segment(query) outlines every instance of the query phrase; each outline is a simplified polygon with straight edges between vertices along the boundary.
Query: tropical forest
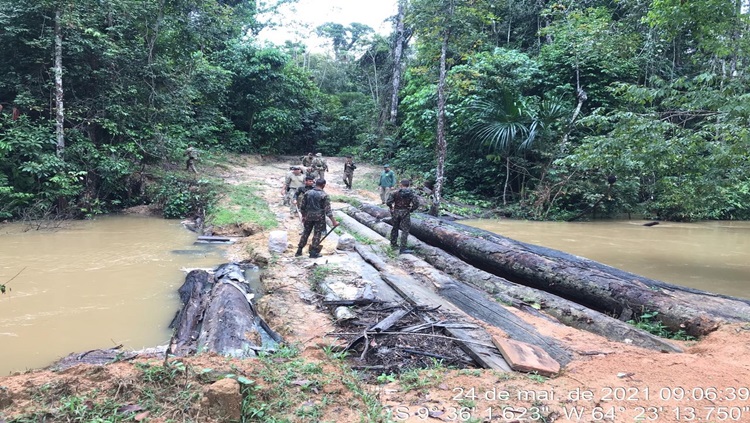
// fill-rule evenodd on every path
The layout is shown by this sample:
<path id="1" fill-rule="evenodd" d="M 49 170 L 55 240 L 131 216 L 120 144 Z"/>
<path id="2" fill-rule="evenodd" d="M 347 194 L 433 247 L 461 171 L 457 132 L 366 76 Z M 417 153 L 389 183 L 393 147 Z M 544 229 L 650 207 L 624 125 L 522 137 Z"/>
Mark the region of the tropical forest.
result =
<path id="1" fill-rule="evenodd" d="M 750 219 L 750 76 L 747 71 L 750 54 L 748 1 L 742 0 L 471 0 L 400 0 L 391 19 L 392 31 L 387 37 L 358 22 L 329 22 L 315 29 L 330 44 L 328 53 L 310 51 L 302 42 L 276 45 L 257 37 L 283 0 L 277 2 L 230 0 L 19 0 L 0 0 L 0 64 L 0 220 L 52 217 L 87 218 L 139 204 L 161 202 L 168 217 L 183 217 L 210 203 L 211 185 L 184 172 L 185 151 L 192 146 L 206 156 L 219 154 L 301 155 L 316 151 L 328 156 L 352 155 L 361 162 L 386 163 L 432 190 L 432 211 L 438 214 L 444 198 L 519 218 L 538 220 L 565 220 L 633 216 L 667 220 Z"/>

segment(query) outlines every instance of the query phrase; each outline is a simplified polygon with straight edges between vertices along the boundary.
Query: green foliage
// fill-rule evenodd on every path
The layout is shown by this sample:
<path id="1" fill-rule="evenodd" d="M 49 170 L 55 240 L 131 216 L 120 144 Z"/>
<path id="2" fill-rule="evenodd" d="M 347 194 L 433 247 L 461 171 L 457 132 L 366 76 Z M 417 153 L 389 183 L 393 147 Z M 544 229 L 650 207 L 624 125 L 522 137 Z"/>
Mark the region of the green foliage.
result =
<path id="1" fill-rule="evenodd" d="M 402 387 L 405 391 L 420 390 L 424 391 L 430 388 L 438 386 L 442 382 L 445 372 L 445 368 L 440 361 L 433 361 L 433 365 L 427 369 L 415 369 L 404 372 L 399 375 L 399 381 Z"/>
<path id="2" fill-rule="evenodd" d="M 398 380 L 396 375 L 395 375 L 391 373 L 383 373 L 379 375 L 378 375 L 376 379 L 376 381 L 380 384 L 394 383 Z"/>
<path id="3" fill-rule="evenodd" d="M 689 335 L 682 329 L 675 332 L 668 329 L 662 322 L 657 319 L 658 315 L 658 312 L 652 312 L 647 310 L 636 318 L 627 322 L 628 323 L 638 328 L 646 331 L 652 334 L 665 338 L 679 340 L 695 340 L 695 337 Z"/>
<path id="4" fill-rule="evenodd" d="M 441 46 L 447 40 L 447 153 L 443 193 L 467 203 L 501 204 L 517 216 L 543 220 L 615 215 L 625 212 L 676 220 L 750 218 L 750 186 L 748 182 L 748 80 L 743 70 L 750 55 L 750 38 L 744 36 L 750 18 L 735 3 L 721 0 L 690 2 L 672 0 L 548 3 L 526 0 L 502 3 L 486 0 L 467 2 L 411 0 L 407 9 L 407 28 L 412 37 L 399 94 L 398 122 L 389 122 L 395 36 L 381 38 L 362 24 L 329 22 L 317 29 L 332 44 L 334 56 L 305 53 L 300 43 L 262 46 L 245 33 L 257 34 L 264 24 L 254 18 L 256 4 L 236 1 L 178 0 L 169 2 L 81 1 L 61 7 L 54 2 L 0 0 L 0 59 L 5 65 L 0 95 L 0 219 L 93 215 L 145 202 L 155 191 L 170 217 L 202 211 L 189 183 L 173 188 L 147 189 L 150 174 L 168 171 L 183 160 L 185 146 L 245 153 L 284 154 L 319 151 L 329 155 L 347 153 L 375 162 L 389 161 L 399 174 L 430 183 L 435 179 L 436 84 Z M 56 155 L 53 122 L 54 13 L 62 11 L 65 152 Z M 219 220 L 236 221 L 256 217 L 220 213 Z M 363 189 L 370 189 L 373 181 L 359 174 Z M 616 185 L 604 183 L 608 175 L 618 176 Z"/>
<path id="5" fill-rule="evenodd" d="M 149 193 L 154 202 L 159 206 L 165 218 L 172 219 L 191 217 L 203 217 L 215 207 L 218 195 L 218 187 L 212 182 L 201 179 L 197 180 L 185 178 L 175 174 L 167 174 L 159 184 L 150 188 L 154 191 Z"/>
<path id="6" fill-rule="evenodd" d="M 251 222 L 259 225 L 265 229 L 270 229 L 276 227 L 278 223 L 275 216 L 268 207 L 268 203 L 256 194 L 257 188 L 251 185 L 229 185 L 222 187 L 227 191 L 226 198 L 227 202 L 222 202 L 210 210 L 207 221 L 216 226 L 236 225 Z"/>

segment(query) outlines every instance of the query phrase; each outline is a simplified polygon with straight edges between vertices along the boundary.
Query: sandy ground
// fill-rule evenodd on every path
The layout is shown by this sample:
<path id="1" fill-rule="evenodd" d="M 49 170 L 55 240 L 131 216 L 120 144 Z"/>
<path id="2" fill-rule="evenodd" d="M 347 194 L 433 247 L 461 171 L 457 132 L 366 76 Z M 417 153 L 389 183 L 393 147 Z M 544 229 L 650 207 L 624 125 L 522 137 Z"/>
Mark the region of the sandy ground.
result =
<path id="1" fill-rule="evenodd" d="M 396 382 L 369 386 L 391 413 L 391 421 L 584 422 L 678 422 L 692 421 L 715 422 L 729 421 L 750 422 L 750 325 L 726 325 L 700 341 L 674 342 L 686 349 L 684 353 L 660 353 L 612 341 L 545 320 L 517 313 L 544 334 L 560 339 L 574 357 L 558 376 L 549 379 L 520 373 L 509 374 L 486 370 L 446 370 L 434 375 L 424 389 L 405 390 Z M 260 300 L 259 309 L 272 326 L 288 340 L 300 346 L 303 356 L 313 360 L 326 361 L 321 347 L 332 344 L 330 333 L 336 331 L 330 315 L 308 300 L 312 297 L 306 276 L 314 262 L 323 263 L 336 255 L 334 239 L 327 239 L 323 246 L 323 259 L 293 258 L 299 236 L 300 224 L 281 203 L 280 191 L 284 175 L 292 159 L 264 161 L 257 157 L 244 157 L 240 163 L 225 171 L 224 178 L 229 183 L 255 183 L 278 217 L 280 228 L 288 230 L 290 247 L 275 260 L 267 252 L 267 232 L 252 235 L 228 249 L 228 259 L 234 261 L 251 260 L 271 263 L 264 280 L 268 293 Z M 343 158 L 327 158 L 329 166 L 327 193 L 335 195 L 353 195 L 368 201 L 379 202 L 374 182 L 364 183 L 366 179 L 374 180 L 381 168 L 360 165 L 355 174 L 353 191 L 342 190 Z M 88 378 L 80 383 L 91 383 L 91 369 L 80 366 L 60 373 L 41 371 L 0 378 L 0 410 L 2 410 L 2 390 L 17 392 L 49 382 L 50 378 L 69 378 L 74 385 L 77 378 Z M 342 422 L 360 421 L 360 417 L 339 407 L 331 409 L 325 418 Z M 121 378 L 133 371 L 125 362 L 109 366 Z M 197 365 L 207 366 L 216 357 L 195 358 Z M 488 327 L 491 332 L 502 335 L 501 331 Z M 371 189 L 356 189 L 365 185 Z"/>

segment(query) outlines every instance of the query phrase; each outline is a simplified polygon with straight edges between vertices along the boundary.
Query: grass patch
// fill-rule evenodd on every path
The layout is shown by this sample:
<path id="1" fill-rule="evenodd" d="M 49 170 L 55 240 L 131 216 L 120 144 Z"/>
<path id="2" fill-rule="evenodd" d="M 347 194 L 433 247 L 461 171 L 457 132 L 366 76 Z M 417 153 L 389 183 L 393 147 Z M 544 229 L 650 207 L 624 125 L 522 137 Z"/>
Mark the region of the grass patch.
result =
<path id="1" fill-rule="evenodd" d="M 415 369 L 404 372 L 399 375 L 399 381 L 403 390 L 407 392 L 414 390 L 426 391 L 430 388 L 436 387 L 442 382 L 447 369 L 440 360 L 433 360 L 432 366 L 426 369 Z"/>
<path id="2" fill-rule="evenodd" d="M 266 229 L 275 228 L 278 224 L 275 214 L 271 211 L 266 201 L 255 194 L 259 189 L 254 185 L 245 185 L 231 186 L 227 185 L 226 200 L 221 202 L 221 204 L 213 208 L 209 216 L 208 221 L 215 226 L 224 226 L 244 223 L 249 222 L 255 223 Z"/>
<path id="3" fill-rule="evenodd" d="M 376 242 L 372 239 L 364 236 L 356 232 L 351 232 L 350 235 L 354 238 L 357 243 L 365 245 L 374 245 Z"/>
<path id="4" fill-rule="evenodd" d="M 661 321 L 657 320 L 658 312 L 646 310 L 644 313 L 632 320 L 626 322 L 638 328 L 660 337 L 677 340 L 688 341 L 695 340 L 696 338 L 688 334 L 683 330 L 673 331 L 666 327 Z"/>
<path id="5" fill-rule="evenodd" d="M 332 265 L 317 265 L 319 266 L 314 266 L 309 274 L 308 278 L 311 287 L 313 291 L 319 293 L 323 293 L 319 285 L 330 275 L 337 274 L 345 274 L 346 272 L 336 266 Z"/>
<path id="6" fill-rule="evenodd" d="M 139 421 L 145 419 L 157 421 L 195 423 L 205 421 L 205 410 L 201 410 L 201 396 L 205 387 L 221 379 L 235 379 L 240 385 L 242 400 L 240 422 L 304 422 L 315 423 L 327 421 L 325 416 L 336 416 L 343 409 L 350 409 L 354 419 L 345 421 L 387 422 L 384 411 L 378 399 L 363 383 L 356 372 L 350 371 L 344 360 L 345 356 L 332 352 L 328 360 L 320 361 L 303 358 L 296 346 L 282 346 L 274 354 L 262 354 L 246 371 L 233 364 L 220 368 L 196 368 L 176 359 L 166 364 L 162 361 L 134 364 L 138 375 L 117 381 L 112 387 L 101 390 L 93 389 L 84 392 L 66 382 L 45 384 L 33 393 L 33 408 L 8 420 L 17 423 L 58 422 L 92 422 L 113 423 Z M 6 421 L 1 413 L 0 421 Z"/>
<path id="7" fill-rule="evenodd" d="M 336 194 L 337 195 L 330 195 L 330 198 L 331 202 L 335 202 L 346 203 L 354 207 L 359 207 L 362 203 L 361 201 L 356 198 L 344 195 L 340 195 Z"/>

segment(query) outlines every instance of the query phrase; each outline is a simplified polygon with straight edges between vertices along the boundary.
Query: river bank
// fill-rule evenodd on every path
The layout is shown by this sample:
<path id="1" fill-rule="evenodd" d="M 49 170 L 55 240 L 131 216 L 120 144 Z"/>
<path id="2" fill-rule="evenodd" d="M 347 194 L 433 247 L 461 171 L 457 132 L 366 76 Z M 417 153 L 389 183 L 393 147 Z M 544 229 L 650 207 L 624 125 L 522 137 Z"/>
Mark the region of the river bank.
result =
<path id="1" fill-rule="evenodd" d="M 31 422 L 45 404 L 60 413 L 67 405 L 83 415 L 113 403 L 113 416 L 125 406 L 130 420 L 161 422 L 180 420 L 201 422 L 224 421 L 212 413 L 212 396 L 218 389 L 216 380 L 233 380 L 245 391 L 245 421 L 379 421 L 537 421 L 556 422 L 645 421 L 672 422 L 696 419 L 723 421 L 731 413 L 750 418 L 750 394 L 746 381 L 750 379 L 750 325 L 726 325 L 699 341 L 676 341 L 686 352 L 666 354 L 640 348 L 562 326 L 549 319 L 522 317 L 542 334 L 559 339 L 574 358 L 557 377 L 549 378 L 521 373 L 507 373 L 478 369 L 453 370 L 439 364 L 422 371 L 378 375 L 366 382 L 350 369 L 358 362 L 335 355 L 330 348 L 334 341 L 330 334 L 337 331 L 334 320 L 319 305 L 310 283 L 316 268 L 327 265 L 326 260 L 337 255 L 334 237 L 323 242 L 323 259 L 294 259 L 294 247 L 277 256 L 267 252 L 268 231 L 257 231 L 227 248 L 227 261 L 248 261 L 265 266 L 263 281 L 267 293 L 258 301 L 258 310 L 292 347 L 261 360 L 234 360 L 207 355 L 165 361 L 163 355 L 144 355 L 104 366 L 82 365 L 58 372 L 41 370 L 0 378 L 0 421 L 13 421 L 21 416 Z M 277 216 L 278 228 L 287 231 L 290 244 L 298 242 L 299 223 L 281 203 L 279 191 L 290 161 L 243 156 L 228 168 L 215 170 L 228 184 L 252 184 Z M 374 181 L 381 170 L 376 166 L 358 165 L 353 192 L 344 190 L 341 180 L 342 158 L 328 158 L 327 192 L 335 198 L 352 195 L 361 201 L 379 202 Z M 247 227 L 216 228 L 216 235 L 247 235 Z M 500 332 L 477 320 L 489 331 Z M 334 202 L 334 208 L 344 207 L 345 203 Z"/>

